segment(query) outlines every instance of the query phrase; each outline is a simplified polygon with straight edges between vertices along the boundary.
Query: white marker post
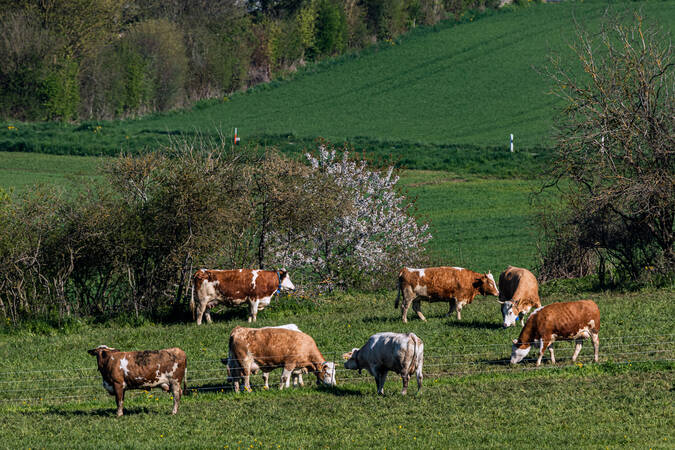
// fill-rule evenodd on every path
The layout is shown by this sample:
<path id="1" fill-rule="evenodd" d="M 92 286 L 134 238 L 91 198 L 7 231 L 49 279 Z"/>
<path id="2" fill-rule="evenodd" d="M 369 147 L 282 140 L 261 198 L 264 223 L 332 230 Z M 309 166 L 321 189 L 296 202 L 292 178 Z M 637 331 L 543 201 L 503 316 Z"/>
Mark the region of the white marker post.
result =
<path id="1" fill-rule="evenodd" d="M 510 134 L 510 152 L 514 153 L 514 135 L 512 134 Z"/>

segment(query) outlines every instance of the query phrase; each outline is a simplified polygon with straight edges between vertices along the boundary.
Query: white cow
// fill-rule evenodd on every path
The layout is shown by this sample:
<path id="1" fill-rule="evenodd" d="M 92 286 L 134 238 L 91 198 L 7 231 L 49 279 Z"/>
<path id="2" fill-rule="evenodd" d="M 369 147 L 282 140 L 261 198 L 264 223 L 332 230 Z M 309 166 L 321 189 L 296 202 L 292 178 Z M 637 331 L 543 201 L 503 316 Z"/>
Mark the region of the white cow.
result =
<path id="1" fill-rule="evenodd" d="M 419 394 L 422 387 L 422 380 L 423 352 L 424 346 L 422 340 L 413 333 L 406 334 L 402 333 L 383 332 L 371 336 L 363 347 L 359 349 L 354 348 L 351 352 L 346 353 L 342 356 L 346 360 L 344 367 L 351 370 L 358 370 L 365 369 L 375 377 L 378 394 L 384 395 L 383 388 L 388 371 L 393 371 L 402 377 L 403 386 L 402 395 L 406 394 L 409 381 L 412 374 L 416 374 Z"/>

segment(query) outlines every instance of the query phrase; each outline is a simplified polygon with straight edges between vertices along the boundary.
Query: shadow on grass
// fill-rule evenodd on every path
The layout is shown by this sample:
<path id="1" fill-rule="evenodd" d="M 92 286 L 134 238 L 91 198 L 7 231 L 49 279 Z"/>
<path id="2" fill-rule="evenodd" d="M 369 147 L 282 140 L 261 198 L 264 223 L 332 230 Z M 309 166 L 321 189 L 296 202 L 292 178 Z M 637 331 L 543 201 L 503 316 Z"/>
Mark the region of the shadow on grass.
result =
<path id="1" fill-rule="evenodd" d="M 469 321 L 463 320 L 459 321 L 455 319 L 454 320 L 449 318 L 447 321 L 447 325 L 453 326 L 461 328 L 486 329 L 503 329 L 502 325 L 498 323 L 485 321 Z"/>
<path id="2" fill-rule="evenodd" d="M 395 317 L 377 316 L 372 316 L 370 317 L 364 317 L 364 318 L 360 320 L 364 323 L 401 323 L 401 319 L 400 316 Z"/>
<path id="3" fill-rule="evenodd" d="M 105 417 L 116 418 L 116 407 L 113 400 L 111 407 L 107 408 L 103 408 L 76 410 L 65 410 L 56 406 L 51 406 L 45 411 L 22 411 L 21 414 L 25 416 L 38 416 L 43 417 L 46 415 L 65 416 L 76 417 Z M 152 411 L 146 407 L 138 406 L 125 407 L 124 410 L 124 416 L 144 414 L 148 414 Z"/>

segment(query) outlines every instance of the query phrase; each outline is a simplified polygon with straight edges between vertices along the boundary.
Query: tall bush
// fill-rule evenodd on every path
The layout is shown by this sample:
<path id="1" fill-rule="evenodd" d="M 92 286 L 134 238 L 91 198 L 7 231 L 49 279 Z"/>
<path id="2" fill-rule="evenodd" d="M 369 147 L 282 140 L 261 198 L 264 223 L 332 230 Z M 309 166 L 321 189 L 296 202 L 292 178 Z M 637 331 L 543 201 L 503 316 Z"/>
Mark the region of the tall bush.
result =
<path id="1" fill-rule="evenodd" d="M 599 32 L 580 29 L 572 48 L 581 67 L 576 68 L 567 61 L 556 57 L 551 60 L 550 73 L 565 104 L 558 121 L 557 156 L 552 170 L 553 178 L 551 185 L 559 186 L 568 212 L 562 219 L 574 233 L 568 233 L 567 246 L 598 252 L 601 271 L 607 265 L 616 269 L 618 276 L 623 279 L 639 280 L 651 272 L 672 273 L 675 269 L 674 236 L 675 212 L 675 107 L 673 92 L 675 70 L 670 33 L 645 24 L 642 17 L 636 15 L 630 20 L 619 18 L 607 18 Z M 545 254 L 555 251 L 556 247 L 546 247 Z M 556 271 L 544 265 L 544 271 Z"/>
<path id="2" fill-rule="evenodd" d="M 352 287 L 369 288 L 389 286 L 396 270 L 405 265 L 415 265 L 423 256 L 426 243 L 431 239 L 428 224 L 419 224 L 414 214 L 414 203 L 395 190 L 399 178 L 394 173 L 393 167 L 380 171 L 369 168 L 366 162 L 350 160 L 348 151 L 339 152 L 333 147 L 324 144 L 319 147 L 317 155 L 305 155 L 314 171 L 332 178 L 340 190 L 342 204 L 351 205 L 324 226 L 313 228 L 291 246 L 286 236 L 277 236 L 275 252 L 277 261 L 283 265 L 308 271 L 319 281 L 331 289 L 335 287 L 346 288 Z"/>

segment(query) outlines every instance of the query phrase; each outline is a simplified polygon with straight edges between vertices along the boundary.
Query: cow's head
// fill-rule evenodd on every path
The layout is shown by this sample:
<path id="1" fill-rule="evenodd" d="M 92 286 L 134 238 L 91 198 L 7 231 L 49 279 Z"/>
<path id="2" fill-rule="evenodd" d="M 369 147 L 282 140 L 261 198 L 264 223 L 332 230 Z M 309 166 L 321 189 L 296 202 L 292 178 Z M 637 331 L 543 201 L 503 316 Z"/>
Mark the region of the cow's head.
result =
<path id="1" fill-rule="evenodd" d="M 345 361 L 344 366 L 346 369 L 353 370 L 359 370 L 359 373 L 361 373 L 361 369 L 358 362 L 358 355 L 359 349 L 354 347 L 351 351 L 344 354 L 342 356 Z"/>
<path id="2" fill-rule="evenodd" d="M 506 328 L 515 325 L 515 324 L 519 317 L 520 311 L 517 303 L 509 300 L 504 301 L 498 300 L 501 305 L 501 311 L 503 319 L 503 327 Z"/>
<path id="3" fill-rule="evenodd" d="M 320 384 L 323 384 L 331 386 L 336 386 L 336 371 L 334 362 L 322 362 L 320 371 L 317 374 L 317 378 Z"/>
<path id="4" fill-rule="evenodd" d="M 480 294 L 486 296 L 488 295 L 499 296 L 499 291 L 496 283 L 492 274 L 489 272 L 486 274 L 482 274 L 474 281 L 473 286 L 477 289 Z"/>
<path id="5" fill-rule="evenodd" d="M 104 362 L 108 360 L 113 352 L 117 352 L 117 349 L 111 348 L 105 345 L 101 345 L 93 349 L 86 351 L 91 355 L 97 357 L 97 362 L 100 368 L 104 363 Z"/>
<path id="6" fill-rule="evenodd" d="M 279 289 L 282 290 L 295 290 L 295 287 L 291 280 L 287 270 L 282 268 L 278 270 L 279 282 Z"/>
<path id="7" fill-rule="evenodd" d="M 525 358 L 528 354 L 530 350 L 531 346 L 529 343 L 520 343 L 518 339 L 513 339 L 512 352 L 510 362 L 512 364 L 516 364 Z"/>

